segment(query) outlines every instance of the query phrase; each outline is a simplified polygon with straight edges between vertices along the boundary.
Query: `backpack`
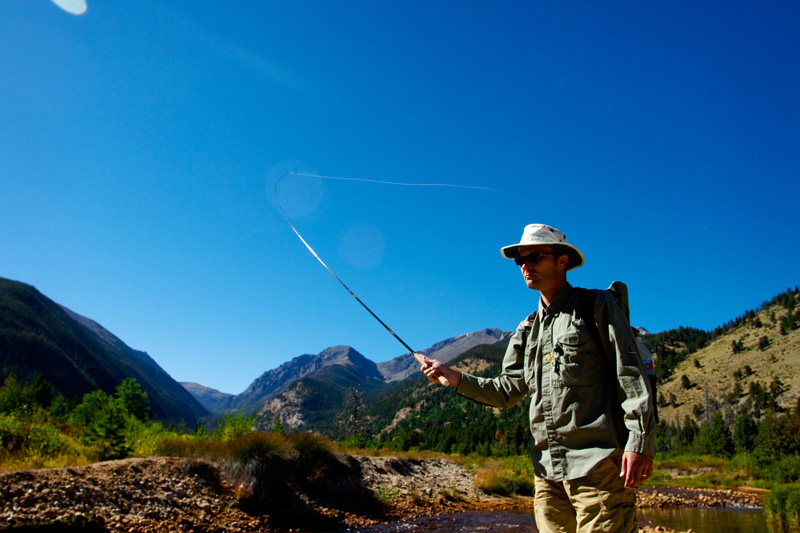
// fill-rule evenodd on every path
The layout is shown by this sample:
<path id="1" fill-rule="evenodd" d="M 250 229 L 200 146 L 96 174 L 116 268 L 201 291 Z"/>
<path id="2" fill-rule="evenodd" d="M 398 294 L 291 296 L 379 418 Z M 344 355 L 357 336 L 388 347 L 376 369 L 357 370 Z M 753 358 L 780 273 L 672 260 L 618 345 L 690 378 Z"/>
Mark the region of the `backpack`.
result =
<path id="1" fill-rule="evenodd" d="M 579 288 L 580 294 L 580 312 L 585 321 L 595 343 L 599 349 L 603 350 L 598 328 L 594 319 L 587 320 L 586 317 L 593 317 L 597 291 L 596 289 L 585 289 Z M 651 385 L 652 399 L 656 423 L 659 419 L 656 398 L 656 381 L 652 355 L 641 339 L 637 330 L 632 328 L 636 342 L 637 350 Z M 614 280 L 607 290 L 615 299 L 630 321 L 628 290 L 625 283 Z"/>

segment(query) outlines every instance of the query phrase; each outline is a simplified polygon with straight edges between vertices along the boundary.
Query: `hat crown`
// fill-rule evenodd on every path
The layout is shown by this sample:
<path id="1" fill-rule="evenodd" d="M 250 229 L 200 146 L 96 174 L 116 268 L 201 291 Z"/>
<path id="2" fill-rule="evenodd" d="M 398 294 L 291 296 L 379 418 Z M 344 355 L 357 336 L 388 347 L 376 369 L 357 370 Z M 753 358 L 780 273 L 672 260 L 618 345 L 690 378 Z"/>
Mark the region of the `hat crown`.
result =
<path id="1" fill-rule="evenodd" d="M 560 245 L 562 250 L 570 257 L 566 270 L 571 270 L 579 267 L 584 264 L 584 257 L 578 248 L 568 242 L 565 234 L 559 230 L 551 226 L 544 224 L 529 224 L 524 229 L 522 237 L 519 243 L 511 245 L 501 248 L 501 252 L 504 257 L 511 259 L 516 259 L 520 254 L 520 247 L 526 246 L 547 245 Z"/>
<path id="2" fill-rule="evenodd" d="M 545 244 L 558 244 L 567 242 L 566 235 L 559 230 L 550 226 L 543 224 L 530 224 L 524 228 L 524 231 L 521 239 L 520 244 L 528 244 L 532 245 Z"/>

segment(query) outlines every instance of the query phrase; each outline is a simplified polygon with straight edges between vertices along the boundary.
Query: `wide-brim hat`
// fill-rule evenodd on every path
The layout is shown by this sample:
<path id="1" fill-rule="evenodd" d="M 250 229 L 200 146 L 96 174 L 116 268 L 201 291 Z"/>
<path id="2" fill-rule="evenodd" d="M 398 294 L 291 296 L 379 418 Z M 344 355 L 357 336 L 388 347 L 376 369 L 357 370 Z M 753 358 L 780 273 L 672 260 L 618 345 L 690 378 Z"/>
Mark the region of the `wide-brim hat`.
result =
<path id="1" fill-rule="evenodd" d="M 579 267 L 583 265 L 585 261 L 583 255 L 578 248 L 568 243 L 565 234 L 559 230 L 550 226 L 543 224 L 530 224 L 524 228 L 523 234 L 518 244 L 510 245 L 502 248 L 501 252 L 504 257 L 511 259 L 516 259 L 520 255 L 519 251 L 520 247 L 524 246 L 547 245 L 551 246 L 556 245 L 560 246 L 569 257 L 569 259 L 566 270 L 571 270 Z"/>

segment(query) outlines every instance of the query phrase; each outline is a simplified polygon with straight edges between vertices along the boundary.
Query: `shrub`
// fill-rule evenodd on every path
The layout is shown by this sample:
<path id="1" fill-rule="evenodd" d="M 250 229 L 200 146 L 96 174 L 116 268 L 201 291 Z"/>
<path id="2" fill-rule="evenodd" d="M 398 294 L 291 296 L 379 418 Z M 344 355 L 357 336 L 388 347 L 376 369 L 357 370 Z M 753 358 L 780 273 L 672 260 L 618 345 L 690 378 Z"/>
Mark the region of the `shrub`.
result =
<path id="1" fill-rule="evenodd" d="M 763 351 L 770 347 L 771 344 L 769 338 L 766 336 L 762 336 L 759 340 L 759 348 L 762 352 Z"/>
<path id="2" fill-rule="evenodd" d="M 239 438 L 230 442 L 230 457 L 235 460 L 244 462 L 252 460 L 261 461 L 270 458 L 284 456 L 287 454 L 288 448 L 285 438 L 275 434 L 270 434 L 259 432 L 253 432 Z"/>
<path id="3" fill-rule="evenodd" d="M 790 527 L 796 528 L 800 527 L 800 486 L 796 485 L 779 485 L 771 490 L 764 500 L 764 511 L 768 520 L 786 525 Z"/>
<path id="4" fill-rule="evenodd" d="M 68 447 L 68 441 L 55 426 L 48 424 L 35 424 L 30 427 L 28 438 L 28 446 L 33 455 L 49 457 L 55 456 L 66 451 Z"/>
<path id="5" fill-rule="evenodd" d="M 82 428 L 81 442 L 91 448 L 91 453 L 99 460 L 118 459 L 126 457 L 130 450 L 126 443 L 125 436 L 127 412 L 121 400 L 110 396 L 100 390 L 84 395 L 82 403 L 77 406 L 70 415 L 70 422 Z"/>
<path id="6" fill-rule="evenodd" d="M 214 438 L 224 441 L 228 441 L 236 439 L 252 432 L 257 418 L 255 414 L 245 417 L 243 409 L 237 412 L 222 413 L 222 421 L 220 425 L 212 434 Z"/>
<path id="7" fill-rule="evenodd" d="M 134 456 L 145 457 L 156 454 L 165 440 L 176 438 L 176 433 L 165 428 L 161 422 L 146 422 L 132 416 L 129 416 L 126 421 L 126 427 L 124 432 L 124 436 L 126 444 Z"/>
<path id="8" fill-rule="evenodd" d="M 476 470 L 475 475 L 475 483 L 477 487 L 485 492 L 502 495 L 516 494 L 532 496 L 534 492 L 534 476 L 532 463 L 527 456 L 518 456 L 498 460 L 494 459 L 486 461 L 483 467 Z"/>
<path id="9" fill-rule="evenodd" d="M 22 422 L 14 416 L 8 415 L 0 414 L 0 450 L 4 450 L 11 452 L 21 448 L 25 440 L 25 436 L 23 435 Z"/>

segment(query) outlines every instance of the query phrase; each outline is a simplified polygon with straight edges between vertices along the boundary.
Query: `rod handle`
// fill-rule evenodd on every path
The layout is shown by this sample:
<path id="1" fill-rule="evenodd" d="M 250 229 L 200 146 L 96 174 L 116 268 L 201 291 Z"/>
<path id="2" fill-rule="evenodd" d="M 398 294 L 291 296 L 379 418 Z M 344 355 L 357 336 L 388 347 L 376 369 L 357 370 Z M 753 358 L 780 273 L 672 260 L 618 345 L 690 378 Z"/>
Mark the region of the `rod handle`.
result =
<path id="1" fill-rule="evenodd" d="M 427 357 L 421 354 L 414 352 L 412 352 L 416 360 L 422 365 L 426 365 L 429 361 Z M 442 375 L 437 373 L 438 374 L 437 378 L 440 384 L 446 387 L 450 386 L 450 382 Z"/>

